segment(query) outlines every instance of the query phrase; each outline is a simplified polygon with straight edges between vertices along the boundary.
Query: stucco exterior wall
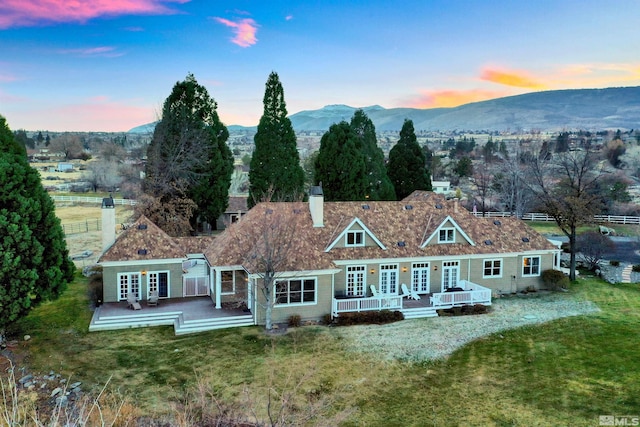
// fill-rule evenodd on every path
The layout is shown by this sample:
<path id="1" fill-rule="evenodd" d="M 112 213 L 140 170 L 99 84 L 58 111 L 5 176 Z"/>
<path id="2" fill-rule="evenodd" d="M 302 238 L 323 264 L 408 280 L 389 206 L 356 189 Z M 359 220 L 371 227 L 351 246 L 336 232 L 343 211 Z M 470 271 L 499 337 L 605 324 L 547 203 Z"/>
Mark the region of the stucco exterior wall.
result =
<path id="1" fill-rule="evenodd" d="M 308 304 L 275 305 L 272 312 L 272 322 L 277 323 L 286 323 L 291 315 L 300 315 L 302 320 L 319 320 L 326 314 L 331 314 L 332 296 L 332 274 L 324 275 L 300 276 L 296 279 L 316 278 L 317 282 L 316 304 Z M 265 317 L 264 298 L 260 289 L 254 289 L 254 294 L 257 298 L 256 311 L 256 315 L 257 323 L 262 325 L 265 324 Z"/>
<path id="2" fill-rule="evenodd" d="M 182 263 L 165 263 L 160 262 L 156 263 L 151 263 L 144 265 L 124 265 L 103 267 L 103 302 L 117 302 L 119 292 L 118 273 L 140 273 L 140 298 L 144 300 L 148 294 L 147 279 L 148 275 L 142 275 L 142 271 L 150 272 L 161 271 L 168 271 L 169 291 L 169 298 L 177 298 L 183 296 L 182 272 Z"/>

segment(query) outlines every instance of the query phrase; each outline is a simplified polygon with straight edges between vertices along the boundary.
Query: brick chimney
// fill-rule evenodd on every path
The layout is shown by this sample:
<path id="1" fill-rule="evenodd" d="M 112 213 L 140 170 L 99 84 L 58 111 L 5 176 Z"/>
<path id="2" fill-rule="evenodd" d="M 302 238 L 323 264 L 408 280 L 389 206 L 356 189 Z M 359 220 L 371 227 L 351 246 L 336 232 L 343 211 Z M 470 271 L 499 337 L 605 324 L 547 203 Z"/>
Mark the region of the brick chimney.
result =
<path id="1" fill-rule="evenodd" d="M 102 208 L 101 212 L 102 216 L 102 250 L 103 254 L 115 241 L 116 237 L 116 232 L 115 225 L 116 221 L 115 212 L 115 207 L 112 195 L 102 200 Z"/>
<path id="2" fill-rule="evenodd" d="M 319 186 L 313 186 L 310 188 L 309 199 L 309 207 L 313 223 L 313 227 L 322 227 L 324 226 L 323 222 L 324 198 L 322 189 L 321 185 Z"/>

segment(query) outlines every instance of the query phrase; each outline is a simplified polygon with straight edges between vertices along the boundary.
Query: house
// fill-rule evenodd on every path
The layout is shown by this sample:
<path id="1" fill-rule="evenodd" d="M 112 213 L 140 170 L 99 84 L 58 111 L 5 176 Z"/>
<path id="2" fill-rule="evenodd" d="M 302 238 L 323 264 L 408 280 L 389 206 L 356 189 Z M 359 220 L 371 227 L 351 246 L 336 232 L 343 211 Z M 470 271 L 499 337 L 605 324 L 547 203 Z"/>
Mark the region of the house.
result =
<path id="1" fill-rule="evenodd" d="M 446 194 L 450 192 L 451 192 L 450 181 L 432 181 L 432 184 L 433 192 L 440 194 Z"/>
<path id="2" fill-rule="evenodd" d="M 218 218 L 216 226 L 217 230 L 222 230 L 226 228 L 229 224 L 237 222 L 241 217 L 247 213 L 248 209 L 248 196 L 244 195 L 237 195 L 233 196 L 229 196 L 228 205 L 224 213 Z"/>
<path id="3" fill-rule="evenodd" d="M 432 192 L 415 192 L 403 201 L 325 202 L 320 187 L 313 187 L 308 202 L 271 202 L 258 204 L 214 239 L 208 241 L 196 238 L 173 239 L 142 216 L 106 250 L 99 261 L 103 268 L 105 306 L 124 303 L 131 291 L 144 303 L 151 291 L 159 291 L 161 301 L 174 302 L 200 297 L 208 303 L 210 312 L 197 320 L 187 332 L 225 326 L 203 326 L 208 317 L 223 318 L 226 311 L 232 309 L 236 324 L 264 324 L 266 307 L 263 285 L 265 275 L 274 274 L 272 322 L 286 322 L 291 315 L 300 315 L 302 319 L 319 319 L 326 315 L 338 316 L 343 312 L 386 309 L 400 310 L 408 317 L 436 316 L 436 309 L 474 303 L 491 304 L 492 294 L 511 293 L 540 286 L 541 271 L 558 267 L 560 249 L 520 220 L 513 218 L 477 218 L 455 201 Z M 127 320 L 118 324 L 115 313 L 111 327 L 138 326 L 127 312 Z M 144 324 L 174 324 L 177 333 L 188 320 L 177 318 L 168 323 L 149 322 Z M 97 321 L 90 330 L 101 329 L 98 312 Z M 411 295 L 403 294 L 403 288 L 409 289 Z M 144 311 L 153 313 L 154 307 Z"/>

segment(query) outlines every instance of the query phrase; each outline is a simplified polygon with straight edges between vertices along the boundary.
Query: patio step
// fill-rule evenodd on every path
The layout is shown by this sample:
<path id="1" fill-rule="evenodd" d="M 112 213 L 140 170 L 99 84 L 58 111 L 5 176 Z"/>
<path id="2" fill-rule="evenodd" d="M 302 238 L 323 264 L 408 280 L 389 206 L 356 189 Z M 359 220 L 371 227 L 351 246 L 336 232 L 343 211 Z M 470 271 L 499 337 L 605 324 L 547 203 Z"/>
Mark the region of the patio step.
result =
<path id="1" fill-rule="evenodd" d="M 89 331 L 98 331 L 135 328 L 153 326 L 172 325 L 180 312 L 150 312 L 142 314 L 136 313 L 137 314 L 114 316 L 100 316 L 101 307 L 97 307 L 95 313 L 89 326 Z"/>
<path id="2" fill-rule="evenodd" d="M 154 312 L 140 313 L 139 311 L 134 314 L 113 316 L 101 316 L 100 311 L 101 307 L 97 307 L 89 327 L 89 332 L 123 329 L 137 328 L 155 326 L 174 326 L 175 335 L 181 335 L 217 329 L 254 325 L 253 318 L 251 314 L 236 316 L 212 318 L 193 320 L 185 320 L 181 311 L 163 312 Z"/>
<path id="3" fill-rule="evenodd" d="M 438 316 L 435 308 L 431 307 L 422 307 L 418 308 L 405 308 L 401 310 L 404 316 L 405 320 L 410 319 L 436 317 Z"/>
<path id="4" fill-rule="evenodd" d="M 193 320 L 185 320 L 181 314 L 175 321 L 174 323 L 175 335 L 181 335 L 218 329 L 245 326 L 250 326 L 254 325 L 253 317 L 250 313 L 246 315 L 229 317 L 214 318 Z"/>

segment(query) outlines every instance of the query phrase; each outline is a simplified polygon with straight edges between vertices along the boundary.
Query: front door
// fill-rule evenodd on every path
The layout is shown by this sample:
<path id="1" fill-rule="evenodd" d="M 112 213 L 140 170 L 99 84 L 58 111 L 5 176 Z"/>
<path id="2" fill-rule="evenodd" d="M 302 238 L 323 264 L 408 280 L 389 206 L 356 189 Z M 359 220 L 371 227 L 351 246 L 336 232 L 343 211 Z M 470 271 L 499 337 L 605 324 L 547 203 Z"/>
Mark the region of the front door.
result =
<path id="1" fill-rule="evenodd" d="M 412 266 L 412 280 L 411 285 L 412 291 L 417 293 L 422 294 L 430 293 L 429 264 L 430 263 L 414 263 Z"/>
<path id="2" fill-rule="evenodd" d="M 449 288 L 457 287 L 459 278 L 459 261 L 443 261 L 442 282 L 442 292 Z"/>

